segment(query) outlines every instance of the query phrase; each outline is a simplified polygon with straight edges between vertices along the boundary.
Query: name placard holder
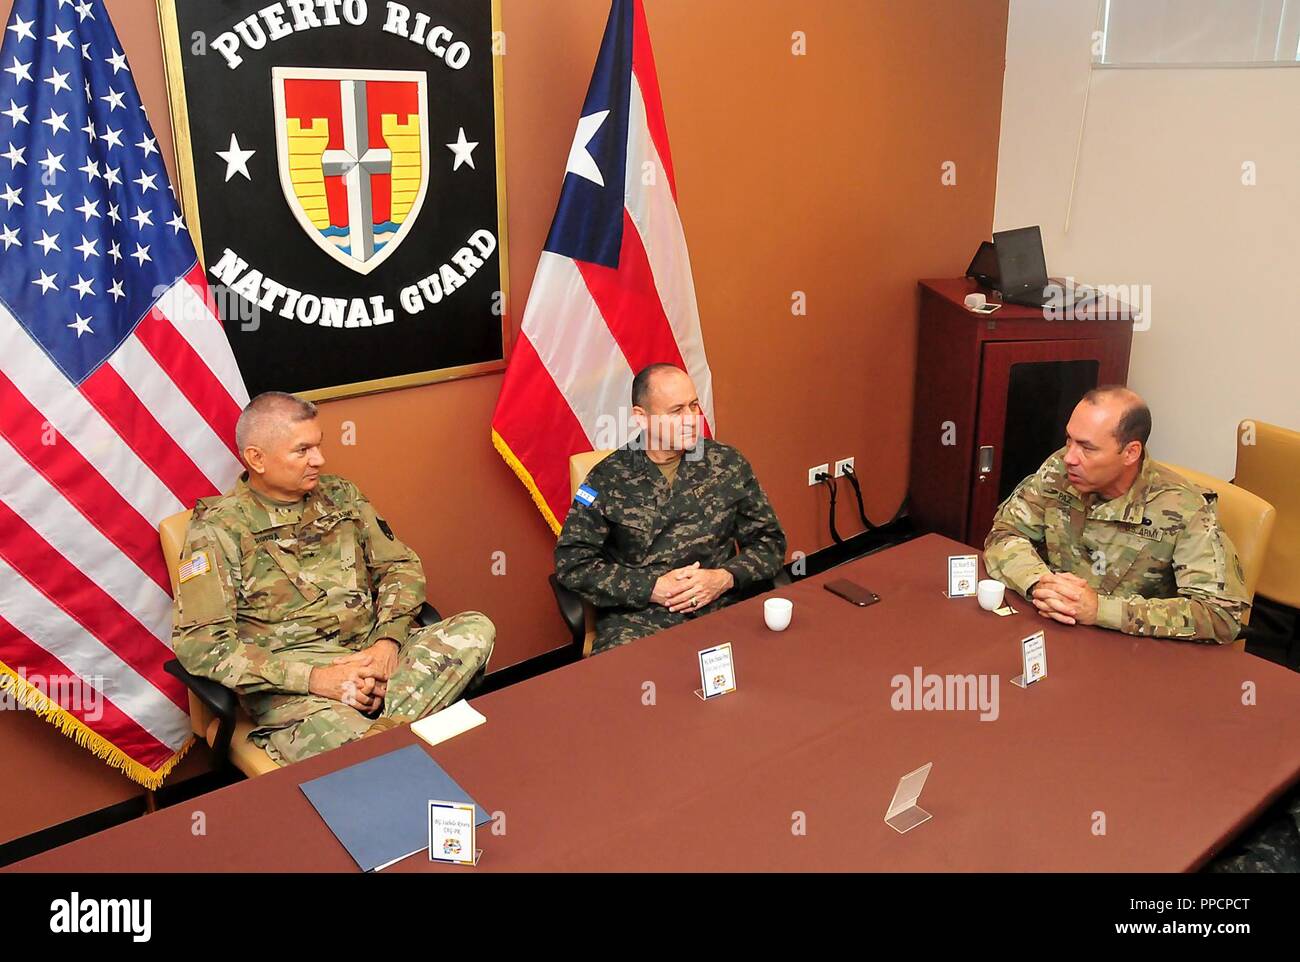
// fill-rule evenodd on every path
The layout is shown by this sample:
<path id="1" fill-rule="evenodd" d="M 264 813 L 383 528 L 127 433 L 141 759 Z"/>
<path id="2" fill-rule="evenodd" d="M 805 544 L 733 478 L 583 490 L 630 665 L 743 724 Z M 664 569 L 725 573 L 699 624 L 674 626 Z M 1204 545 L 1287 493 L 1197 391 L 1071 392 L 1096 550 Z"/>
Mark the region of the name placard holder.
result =
<path id="1" fill-rule="evenodd" d="M 947 560 L 947 588 L 943 594 L 950 599 L 974 596 L 977 592 L 978 576 L 978 555 L 970 555 L 949 556 Z"/>
<path id="2" fill-rule="evenodd" d="M 886 824 L 900 834 L 904 834 L 919 825 L 931 819 L 932 815 L 919 807 L 916 803 L 923 789 L 933 764 L 927 764 L 905 775 L 900 779 L 884 820 Z"/>
<path id="3" fill-rule="evenodd" d="M 1041 630 L 1021 640 L 1022 674 L 1012 679 L 1011 684 L 1023 689 L 1036 682 L 1043 680 L 1047 674 L 1047 661 L 1044 632 Z"/>
<path id="4" fill-rule="evenodd" d="M 698 651 L 698 656 L 702 687 L 694 692 L 696 696 L 705 701 L 736 690 L 737 685 L 731 643 L 727 642 L 715 647 Z"/>
<path id="5" fill-rule="evenodd" d="M 452 864 L 476 866 L 483 852 L 475 846 L 475 806 L 471 804 L 434 800 L 428 800 L 429 831 L 428 848 L 430 860 Z"/>

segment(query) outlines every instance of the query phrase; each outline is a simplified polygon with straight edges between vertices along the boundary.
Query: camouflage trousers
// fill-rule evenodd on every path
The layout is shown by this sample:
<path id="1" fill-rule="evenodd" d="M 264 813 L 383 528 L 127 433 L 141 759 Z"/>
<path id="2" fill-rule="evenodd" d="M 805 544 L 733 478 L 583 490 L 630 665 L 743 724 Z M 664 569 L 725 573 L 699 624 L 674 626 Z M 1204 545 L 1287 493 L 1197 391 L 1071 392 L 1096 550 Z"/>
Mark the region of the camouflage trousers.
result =
<path id="1" fill-rule="evenodd" d="M 730 595 L 724 595 L 697 611 L 672 612 L 660 605 L 652 603 L 643 609 L 597 609 L 596 638 L 593 644 L 593 654 L 598 653 L 627 644 L 639 638 L 662 631 L 698 617 L 703 617 L 731 604 L 736 599 Z"/>
<path id="2" fill-rule="evenodd" d="M 436 712 L 454 702 L 481 667 L 487 664 L 494 644 L 495 627 L 485 615 L 470 610 L 412 632 L 400 651 L 397 666 L 388 680 L 381 716 L 409 723 Z M 257 729 L 248 736 L 282 766 L 334 749 L 363 735 L 375 719 L 334 699 L 313 695 L 299 695 L 278 703 L 276 714 L 297 716 L 290 723 Z M 303 658 L 317 664 L 328 664 L 338 657 L 354 653 L 354 649 L 338 646 L 336 651 L 319 650 Z"/>

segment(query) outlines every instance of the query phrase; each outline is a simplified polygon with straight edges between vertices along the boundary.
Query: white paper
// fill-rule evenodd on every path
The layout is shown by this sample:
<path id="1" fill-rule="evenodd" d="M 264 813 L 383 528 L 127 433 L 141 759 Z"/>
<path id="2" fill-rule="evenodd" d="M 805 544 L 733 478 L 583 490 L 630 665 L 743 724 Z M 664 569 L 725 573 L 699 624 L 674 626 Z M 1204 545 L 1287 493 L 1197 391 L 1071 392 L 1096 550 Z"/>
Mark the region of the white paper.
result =
<path id="1" fill-rule="evenodd" d="M 375 867 L 374 872 L 378 872 L 383 870 L 423 850 L 417 848 L 411 852 L 393 859 L 388 862 L 382 864 Z"/>
<path id="2" fill-rule="evenodd" d="M 436 745 L 484 723 L 487 719 L 467 702 L 462 700 L 434 714 L 419 720 L 411 725 L 411 731 L 430 745 Z"/>

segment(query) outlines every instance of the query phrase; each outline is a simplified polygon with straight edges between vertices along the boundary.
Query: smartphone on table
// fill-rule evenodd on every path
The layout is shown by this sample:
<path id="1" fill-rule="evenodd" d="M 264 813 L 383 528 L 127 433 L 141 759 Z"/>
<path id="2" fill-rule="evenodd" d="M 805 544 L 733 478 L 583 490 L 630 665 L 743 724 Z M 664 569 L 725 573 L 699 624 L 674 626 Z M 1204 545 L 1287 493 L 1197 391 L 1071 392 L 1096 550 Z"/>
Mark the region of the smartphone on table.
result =
<path id="1" fill-rule="evenodd" d="M 843 598 L 853 604 L 862 607 L 870 606 L 880 601 L 879 595 L 848 579 L 838 579 L 824 584 L 825 589 Z"/>

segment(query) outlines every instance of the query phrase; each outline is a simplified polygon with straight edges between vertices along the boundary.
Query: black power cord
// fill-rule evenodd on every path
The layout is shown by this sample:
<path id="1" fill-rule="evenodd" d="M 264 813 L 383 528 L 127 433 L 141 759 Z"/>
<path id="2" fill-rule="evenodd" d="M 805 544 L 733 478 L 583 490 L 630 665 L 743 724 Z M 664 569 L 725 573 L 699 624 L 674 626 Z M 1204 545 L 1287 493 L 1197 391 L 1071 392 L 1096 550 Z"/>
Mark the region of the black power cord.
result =
<path id="1" fill-rule="evenodd" d="M 855 492 L 861 521 L 867 531 L 875 530 L 877 526 L 872 523 L 866 515 L 863 497 L 860 484 L 851 466 L 845 465 L 842 470 L 845 477 L 847 477 Z M 903 502 L 893 517 L 887 524 L 892 524 L 904 517 L 907 511 L 907 500 L 906 495 Z"/>
<path id="2" fill-rule="evenodd" d="M 856 498 L 861 521 L 866 531 L 871 531 L 876 528 L 870 521 L 866 515 L 863 497 L 860 484 L 851 466 L 845 465 L 842 470 L 844 476 L 847 477 L 854 491 Z"/>
<path id="3" fill-rule="evenodd" d="M 814 476 L 814 480 L 826 485 L 830 494 L 829 520 L 830 532 L 835 544 L 843 544 L 843 539 L 837 531 L 835 520 L 836 512 L 837 487 L 836 480 L 825 472 L 819 472 Z"/>

